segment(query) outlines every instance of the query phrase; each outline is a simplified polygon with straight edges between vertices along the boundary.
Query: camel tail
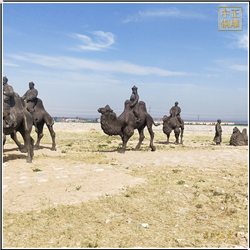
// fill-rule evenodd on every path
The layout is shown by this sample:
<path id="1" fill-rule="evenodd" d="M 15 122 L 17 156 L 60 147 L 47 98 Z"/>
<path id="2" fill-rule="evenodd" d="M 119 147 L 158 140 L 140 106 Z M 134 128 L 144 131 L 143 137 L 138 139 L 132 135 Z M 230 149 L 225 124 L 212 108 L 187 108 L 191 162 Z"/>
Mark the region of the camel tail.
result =
<path id="1" fill-rule="evenodd" d="M 158 126 L 162 124 L 160 123 L 156 123 L 153 121 L 154 126 Z"/>
<path id="2" fill-rule="evenodd" d="M 150 123 L 154 125 L 154 126 L 158 126 L 162 124 L 158 123 L 155 123 L 151 115 L 147 114 L 147 124 L 149 122 Z"/>

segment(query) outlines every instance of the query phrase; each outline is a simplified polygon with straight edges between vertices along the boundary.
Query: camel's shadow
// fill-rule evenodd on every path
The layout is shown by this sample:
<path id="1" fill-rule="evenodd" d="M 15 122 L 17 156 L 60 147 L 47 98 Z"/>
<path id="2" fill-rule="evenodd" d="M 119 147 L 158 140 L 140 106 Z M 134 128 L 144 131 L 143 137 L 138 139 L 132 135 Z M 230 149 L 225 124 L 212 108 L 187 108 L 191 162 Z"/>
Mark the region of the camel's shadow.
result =
<path id="1" fill-rule="evenodd" d="M 105 153 L 118 152 L 118 150 L 116 149 L 114 150 L 96 150 L 93 152 L 98 153 L 98 152 L 101 153 Z"/>
<path id="2" fill-rule="evenodd" d="M 167 143 L 167 141 L 158 141 L 160 142 L 155 142 L 155 144 L 159 144 L 168 145 L 172 144 L 173 145 L 183 145 L 181 143 L 177 144 L 174 143 L 176 142 L 171 142 Z"/>
<path id="3" fill-rule="evenodd" d="M 36 149 L 35 148 L 34 146 L 34 150 L 35 150 L 47 149 L 52 150 L 51 147 L 45 146 L 38 145 L 40 146 Z"/>
<path id="4" fill-rule="evenodd" d="M 4 156 L 3 157 L 3 163 L 14 160 L 22 159 L 26 159 L 26 155 L 14 154 L 10 154 L 12 155 Z"/>
<path id="5" fill-rule="evenodd" d="M 133 152 L 140 151 L 145 151 L 140 149 L 138 150 L 136 150 L 132 148 L 124 150 L 126 151 L 124 152 L 122 152 L 122 148 L 116 148 L 118 149 L 108 150 L 98 150 L 93 152 L 110 153 L 115 152 L 120 153 L 124 153 L 129 151 Z"/>
<path id="6" fill-rule="evenodd" d="M 21 152 L 18 147 L 14 147 L 16 148 L 11 148 L 7 149 L 3 148 L 3 153 L 7 152 L 18 151 L 21 153 Z"/>

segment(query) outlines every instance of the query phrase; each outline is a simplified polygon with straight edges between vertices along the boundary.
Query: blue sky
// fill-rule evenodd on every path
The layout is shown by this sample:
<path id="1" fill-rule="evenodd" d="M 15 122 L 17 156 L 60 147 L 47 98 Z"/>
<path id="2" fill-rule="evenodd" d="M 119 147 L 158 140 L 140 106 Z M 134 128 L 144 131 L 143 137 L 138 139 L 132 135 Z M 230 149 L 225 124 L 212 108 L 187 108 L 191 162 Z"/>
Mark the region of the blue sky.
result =
<path id="1" fill-rule="evenodd" d="M 9 83 L 19 95 L 23 95 L 28 89 L 28 82 L 33 81 L 47 111 L 53 116 L 62 116 L 96 118 L 101 116 L 96 110 L 108 104 L 119 115 L 123 112 L 125 100 L 129 99 L 134 85 L 138 86 L 139 99 L 145 102 L 148 110 L 154 118 L 162 118 L 177 100 L 182 111 L 180 116 L 185 120 L 201 120 L 248 121 L 248 85 L 249 79 L 248 62 L 249 44 L 248 23 L 248 3 L 116 3 L 3 3 L 3 76 L 7 76 Z M 242 31 L 218 31 L 218 7 L 243 7 Z"/>

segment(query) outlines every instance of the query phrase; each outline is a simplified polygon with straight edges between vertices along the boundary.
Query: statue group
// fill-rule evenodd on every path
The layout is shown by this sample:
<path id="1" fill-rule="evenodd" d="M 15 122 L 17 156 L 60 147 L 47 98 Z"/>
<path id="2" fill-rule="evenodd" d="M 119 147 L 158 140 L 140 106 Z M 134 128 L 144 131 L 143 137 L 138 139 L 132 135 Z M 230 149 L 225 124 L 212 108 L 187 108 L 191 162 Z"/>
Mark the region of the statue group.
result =
<path id="1" fill-rule="evenodd" d="M 153 145 L 154 133 L 152 129 L 152 125 L 157 126 L 160 124 L 155 124 L 152 117 L 147 111 L 145 102 L 139 100 L 138 89 L 135 85 L 132 88 L 132 93 L 129 100 L 126 100 L 124 104 L 124 111 L 118 118 L 111 108 L 107 105 L 103 108 L 99 108 L 98 111 L 101 115 L 101 127 L 106 135 L 120 135 L 123 142 L 122 148 L 120 152 L 125 152 L 126 146 L 129 139 L 134 133 L 134 130 L 137 129 L 139 133 L 139 142 L 135 148 L 135 150 L 139 150 L 141 144 L 145 137 L 143 132 L 145 127 L 147 126 L 150 136 L 150 146 L 152 151 L 155 151 L 155 146 Z M 170 109 L 170 116 L 163 116 L 163 131 L 167 136 L 167 145 L 169 142 L 170 133 L 174 130 L 176 139 L 175 143 L 179 145 L 179 136 L 181 133 L 181 138 L 180 143 L 182 143 L 183 132 L 184 128 L 184 123 L 180 116 L 181 110 L 179 106 L 177 101 L 174 106 Z"/>
<path id="2" fill-rule="evenodd" d="M 245 127 L 242 132 L 236 127 L 234 127 L 232 135 L 231 135 L 229 144 L 235 146 L 243 146 L 248 145 L 248 141 L 247 130 Z M 221 120 L 219 119 L 218 118 L 217 123 L 215 126 L 215 135 L 213 140 L 216 144 L 217 145 L 221 145 L 222 139 L 222 135 Z"/>
<path id="3" fill-rule="evenodd" d="M 44 108 L 42 100 L 38 97 L 38 92 L 35 88 L 34 82 L 29 82 L 29 90 L 21 97 L 14 91 L 13 87 L 9 85 L 7 77 L 3 77 L 3 146 L 6 140 L 6 135 L 10 135 L 17 145 L 20 151 L 27 153 L 27 162 L 32 162 L 33 153 L 33 149 L 38 149 L 43 135 L 43 128 L 46 123 L 52 139 L 52 145 L 51 150 L 56 150 L 55 135 L 53 128 L 54 123 L 53 119 Z M 145 102 L 139 101 L 138 88 L 133 85 L 130 99 L 125 101 L 124 106 L 124 110 L 121 115 L 117 117 L 116 113 L 107 105 L 103 108 L 99 108 L 98 111 L 101 115 L 101 129 L 108 135 L 119 135 L 122 140 L 122 148 L 120 152 L 124 153 L 126 149 L 127 143 L 133 134 L 136 128 L 139 133 L 139 141 L 134 150 L 139 150 L 144 139 L 144 128 L 147 127 L 150 137 L 150 147 L 152 151 L 157 150 L 153 143 L 154 137 L 154 133 L 152 127 L 160 125 L 155 123 L 152 117 L 147 111 Z M 163 131 L 167 136 L 167 145 L 169 142 L 170 133 L 174 131 L 176 140 L 174 144 L 183 144 L 184 122 L 180 116 L 181 110 L 176 101 L 174 106 L 169 111 L 169 116 L 164 115 L 163 119 Z M 242 134 L 236 126 L 230 139 L 230 145 L 238 146 L 243 145 L 248 145 L 248 138 L 246 129 L 243 129 Z M 219 118 L 215 127 L 215 135 L 213 141 L 219 146 L 222 141 L 222 134 L 221 121 Z M 37 141 L 35 145 L 31 133 L 33 124 L 37 135 Z M 17 140 L 16 133 L 17 131 L 21 133 L 24 141 L 24 146 Z"/>
<path id="4" fill-rule="evenodd" d="M 39 148 L 40 142 L 43 136 L 43 127 L 45 123 L 49 130 L 52 140 L 52 146 L 51 150 L 56 150 L 55 137 L 55 133 L 53 129 L 54 120 L 53 119 L 44 108 L 42 100 L 37 97 L 38 91 L 34 87 L 35 84 L 32 82 L 29 83 L 29 90 L 21 97 L 14 91 L 13 87 L 8 84 L 8 80 L 7 76 L 3 77 L 3 146 L 6 140 L 6 135 L 10 135 L 17 145 L 20 151 L 26 153 L 27 151 L 27 162 L 31 163 L 34 154 L 33 150 Z M 31 134 L 33 124 L 35 126 L 35 130 L 37 134 L 37 141 L 34 146 L 34 141 L 30 134 Z M 15 133 L 19 131 L 22 136 L 24 141 L 24 146 L 19 142 Z"/>

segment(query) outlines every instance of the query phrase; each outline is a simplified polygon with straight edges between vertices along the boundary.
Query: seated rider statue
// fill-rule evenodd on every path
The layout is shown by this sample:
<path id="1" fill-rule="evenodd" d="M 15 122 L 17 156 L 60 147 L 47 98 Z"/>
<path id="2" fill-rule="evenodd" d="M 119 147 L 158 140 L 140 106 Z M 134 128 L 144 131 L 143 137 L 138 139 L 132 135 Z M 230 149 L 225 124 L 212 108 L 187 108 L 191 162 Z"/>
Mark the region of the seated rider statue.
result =
<path id="1" fill-rule="evenodd" d="M 13 86 L 8 85 L 8 79 L 5 75 L 3 78 L 3 118 L 5 121 L 5 123 L 3 125 L 4 128 L 9 128 L 13 126 L 14 125 L 14 121 L 12 119 L 10 115 L 10 112 L 11 98 L 14 97 L 14 91 L 12 87 Z"/>
<path id="2" fill-rule="evenodd" d="M 35 84 L 33 82 L 29 82 L 29 90 L 22 96 L 22 100 L 26 101 L 27 105 L 27 109 L 32 115 L 34 119 L 34 124 L 37 130 L 37 126 L 34 115 L 35 111 L 34 108 L 36 104 L 37 100 L 38 92 L 34 87 Z"/>
<path id="3" fill-rule="evenodd" d="M 182 109 L 178 106 L 178 102 L 176 100 L 175 104 L 176 105 L 172 107 L 169 112 L 170 112 L 170 116 L 169 116 L 170 118 L 176 116 L 181 125 L 184 126 L 184 123 L 180 116 L 181 110 Z"/>
<path id="4" fill-rule="evenodd" d="M 133 109 L 133 112 L 136 118 L 137 118 L 136 122 L 138 123 L 142 120 L 139 118 L 139 114 L 134 110 L 136 109 L 134 109 L 139 100 L 139 96 L 137 90 L 138 88 L 134 85 L 132 88 L 132 93 L 130 97 L 130 101 L 132 102 L 130 106 L 131 109 Z"/>

